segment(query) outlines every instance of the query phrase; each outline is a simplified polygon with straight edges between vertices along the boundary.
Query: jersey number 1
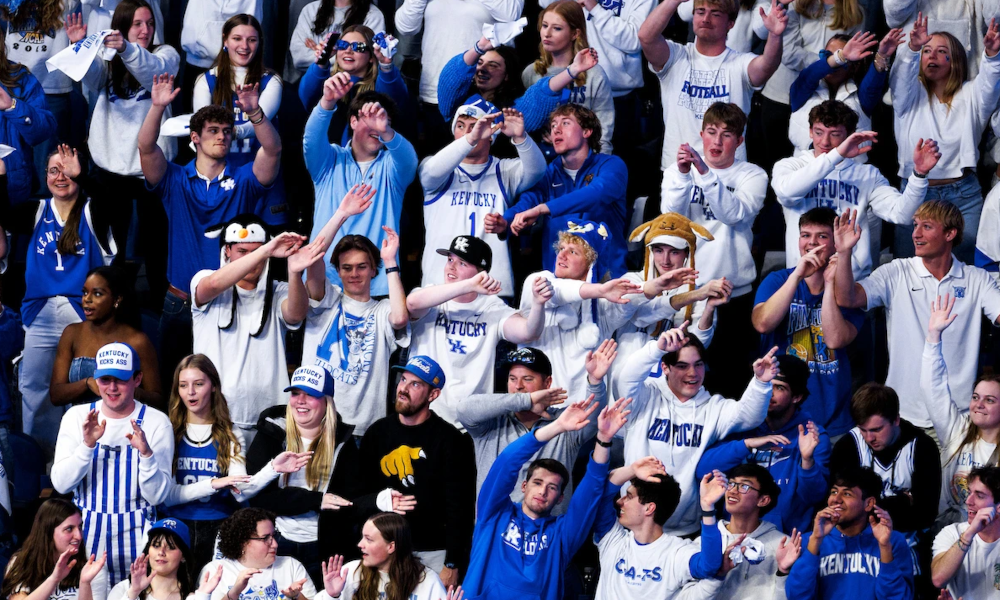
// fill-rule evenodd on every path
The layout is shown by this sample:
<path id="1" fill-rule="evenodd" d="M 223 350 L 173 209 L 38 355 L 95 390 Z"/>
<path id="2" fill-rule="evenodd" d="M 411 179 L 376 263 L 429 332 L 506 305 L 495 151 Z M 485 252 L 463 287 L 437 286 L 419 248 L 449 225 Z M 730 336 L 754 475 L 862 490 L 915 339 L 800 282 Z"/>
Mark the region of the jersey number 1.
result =
<path id="1" fill-rule="evenodd" d="M 476 218 L 477 216 L 475 212 L 469 215 L 471 227 L 470 235 L 475 237 L 476 233 Z"/>

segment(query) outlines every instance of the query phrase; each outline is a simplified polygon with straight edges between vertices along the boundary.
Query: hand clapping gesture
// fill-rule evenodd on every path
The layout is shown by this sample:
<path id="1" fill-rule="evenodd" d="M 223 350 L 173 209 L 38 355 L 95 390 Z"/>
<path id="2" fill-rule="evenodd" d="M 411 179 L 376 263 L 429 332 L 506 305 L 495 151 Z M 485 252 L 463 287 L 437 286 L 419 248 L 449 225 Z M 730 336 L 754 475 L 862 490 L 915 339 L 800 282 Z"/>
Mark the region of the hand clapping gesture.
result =
<path id="1" fill-rule="evenodd" d="M 84 444 L 89 448 L 95 447 L 96 443 L 103 435 L 107 424 L 106 420 L 99 423 L 99 414 L 96 409 L 90 411 L 86 416 L 82 425 L 83 439 Z"/>
<path id="2" fill-rule="evenodd" d="M 152 456 L 152 451 L 150 448 L 144 432 L 136 420 L 132 420 L 131 423 L 132 429 L 131 433 L 126 434 L 126 438 L 128 439 L 130 444 L 135 450 L 139 452 L 140 456 L 147 458 Z"/>
<path id="3" fill-rule="evenodd" d="M 532 287 L 532 302 L 536 305 L 543 305 L 553 297 L 554 293 L 553 283 L 548 278 L 539 276 L 534 281 Z"/>

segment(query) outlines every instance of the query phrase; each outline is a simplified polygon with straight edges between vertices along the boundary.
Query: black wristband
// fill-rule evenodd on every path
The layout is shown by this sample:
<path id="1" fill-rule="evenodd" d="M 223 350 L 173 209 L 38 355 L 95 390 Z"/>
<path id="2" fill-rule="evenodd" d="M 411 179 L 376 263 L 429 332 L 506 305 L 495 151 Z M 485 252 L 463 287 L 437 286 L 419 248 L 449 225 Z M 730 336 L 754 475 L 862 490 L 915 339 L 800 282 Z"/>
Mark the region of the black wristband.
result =
<path id="1" fill-rule="evenodd" d="M 713 510 L 701 510 L 701 517 L 704 518 L 717 518 L 716 512 L 713 508 Z"/>
<path id="2" fill-rule="evenodd" d="M 395 267 L 390 267 L 386 268 L 384 272 L 385 272 L 386 275 L 390 274 L 394 272 L 400 272 L 400 267 L 398 266 L 393 266 Z"/>
<path id="3" fill-rule="evenodd" d="M 610 448 L 613 446 L 613 442 L 602 442 L 598 437 L 596 440 L 597 445 L 598 445 L 605 448 Z"/>

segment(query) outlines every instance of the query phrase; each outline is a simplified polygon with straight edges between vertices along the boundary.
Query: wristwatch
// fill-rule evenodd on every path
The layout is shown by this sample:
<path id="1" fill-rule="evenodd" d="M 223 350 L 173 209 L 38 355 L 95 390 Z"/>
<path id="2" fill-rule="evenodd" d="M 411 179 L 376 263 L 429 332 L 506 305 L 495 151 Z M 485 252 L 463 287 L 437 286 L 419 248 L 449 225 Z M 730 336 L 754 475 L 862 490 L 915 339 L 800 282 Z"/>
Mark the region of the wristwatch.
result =
<path id="1" fill-rule="evenodd" d="M 17 98 L 15 98 L 11 97 L 12 102 L 11 106 L 7 109 L 6 108 L 5 112 L 13 111 L 15 108 L 16 110 L 17 102 Z"/>

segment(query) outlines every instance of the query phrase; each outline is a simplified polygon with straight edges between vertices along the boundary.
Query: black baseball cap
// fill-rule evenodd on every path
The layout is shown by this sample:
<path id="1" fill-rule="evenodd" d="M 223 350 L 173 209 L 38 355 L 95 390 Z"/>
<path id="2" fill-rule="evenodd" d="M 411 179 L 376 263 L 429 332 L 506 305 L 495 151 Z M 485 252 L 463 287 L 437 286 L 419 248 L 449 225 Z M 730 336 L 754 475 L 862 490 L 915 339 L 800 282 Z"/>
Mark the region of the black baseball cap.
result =
<path id="1" fill-rule="evenodd" d="M 546 377 L 552 376 L 552 368 L 550 360 L 544 353 L 537 349 L 529 347 L 525 347 L 508 352 L 505 358 L 506 369 L 508 373 L 513 366 L 521 365 Z"/>
<path id="2" fill-rule="evenodd" d="M 437 249 L 436 252 L 443 256 L 454 254 L 466 262 L 473 265 L 482 270 L 487 271 L 491 270 L 492 260 L 492 250 L 486 242 L 476 237 L 467 235 L 460 235 L 453 239 L 448 249 Z"/>

